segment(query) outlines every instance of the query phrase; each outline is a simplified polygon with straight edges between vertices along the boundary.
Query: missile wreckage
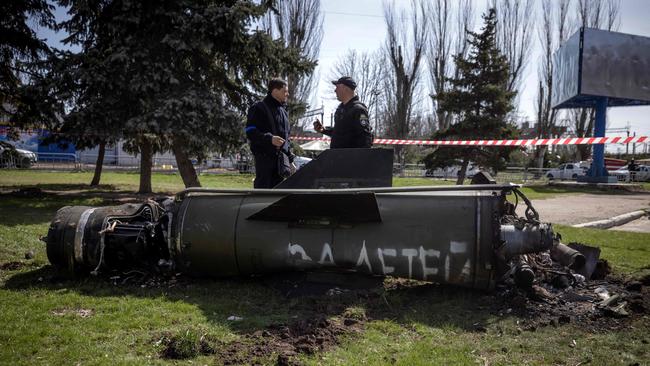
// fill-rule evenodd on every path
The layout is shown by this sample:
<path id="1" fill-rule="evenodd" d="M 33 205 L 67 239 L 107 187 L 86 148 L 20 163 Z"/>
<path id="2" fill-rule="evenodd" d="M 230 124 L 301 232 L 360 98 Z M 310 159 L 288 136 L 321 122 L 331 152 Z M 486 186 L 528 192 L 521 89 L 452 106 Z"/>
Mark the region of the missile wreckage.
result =
<path id="1" fill-rule="evenodd" d="M 274 189 L 186 189 L 172 198 L 111 207 L 68 206 L 60 209 L 51 224 L 46 240 L 48 258 L 54 266 L 76 273 L 100 273 L 104 271 L 154 266 L 169 268 L 196 276 L 221 277 L 259 275 L 291 271 L 339 271 L 408 278 L 481 289 L 493 289 L 500 281 L 513 281 L 521 286 L 530 286 L 535 279 L 529 255 L 541 253 L 577 271 L 587 271 L 585 256 L 562 243 L 550 224 L 542 222 L 531 203 L 515 185 L 484 184 L 460 186 L 411 187 L 376 187 L 390 181 L 393 151 L 381 149 L 343 149 L 327 151 Z M 523 216 L 516 215 L 518 204 L 525 207 Z"/>

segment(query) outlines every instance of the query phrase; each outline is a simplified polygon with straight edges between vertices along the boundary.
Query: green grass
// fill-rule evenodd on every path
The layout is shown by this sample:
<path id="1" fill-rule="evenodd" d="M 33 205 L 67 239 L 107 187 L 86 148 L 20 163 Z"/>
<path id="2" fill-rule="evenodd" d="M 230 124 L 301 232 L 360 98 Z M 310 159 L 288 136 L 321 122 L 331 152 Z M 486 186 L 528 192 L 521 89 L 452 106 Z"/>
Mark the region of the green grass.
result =
<path id="1" fill-rule="evenodd" d="M 588 243 L 601 249 L 601 257 L 605 258 L 613 264 L 617 272 L 628 274 L 637 274 L 642 271 L 650 270 L 650 234 L 612 230 L 604 230 L 584 228 L 575 228 L 570 226 L 558 225 L 554 225 L 554 230 L 562 234 L 562 241 L 566 243 L 575 242 Z"/>
<path id="2" fill-rule="evenodd" d="M 105 173 L 103 186 L 89 195 L 85 184 L 90 178 L 90 173 L 56 173 L 24 171 L 2 171 L 0 175 L 0 188 L 9 189 L 38 185 L 60 190 L 80 190 L 79 194 L 49 195 L 39 198 L 4 196 L 0 199 L 0 264 L 23 262 L 25 267 L 0 271 L 0 364 L 15 365 L 82 364 L 114 365 L 131 364 L 221 364 L 216 355 L 199 355 L 186 360 L 168 360 L 160 357 L 161 339 L 171 334 L 194 341 L 199 334 L 224 342 L 244 339 L 244 335 L 274 324 L 321 315 L 369 318 L 363 332 L 346 335 L 339 346 L 327 352 L 299 356 L 300 360 L 309 365 L 337 365 L 526 364 L 539 365 L 554 364 L 625 365 L 635 363 L 646 364 L 650 358 L 648 348 L 650 321 L 647 317 L 636 321 L 631 328 L 618 331 L 590 333 L 574 325 L 541 328 L 534 332 L 518 331 L 518 317 L 497 315 L 484 308 L 486 297 L 479 291 L 434 286 L 390 290 L 380 299 L 286 298 L 260 280 L 246 279 L 185 281 L 174 287 L 141 287 L 137 285 L 115 285 L 102 278 L 72 278 L 61 275 L 48 265 L 44 245 L 38 238 L 44 235 L 56 210 L 65 205 L 107 205 L 115 203 L 111 195 L 93 195 L 98 191 L 132 191 L 137 189 L 137 174 Z M 602 254 L 619 274 L 638 276 L 650 270 L 650 234 L 583 229 L 554 225 L 565 242 L 576 241 L 601 247 Z M 250 188 L 252 175 L 201 176 L 204 186 Z M 154 173 L 154 189 L 161 192 L 174 192 L 183 188 L 179 177 Z M 525 187 L 526 194 L 545 196 L 572 192 Z M 395 179 L 395 185 L 404 186 L 432 182 L 427 178 Z M 258 359 L 260 364 L 275 364 L 276 359 L 271 356 Z M 487 333 L 473 331 L 476 323 L 485 324 Z M 231 314 L 243 317 L 241 322 L 226 321 Z M 34 250 L 35 259 L 25 260 L 24 253 Z M 576 339 L 577 347 L 568 346 Z"/>
<path id="3" fill-rule="evenodd" d="M 60 191 L 82 191 L 88 194 L 106 192 L 134 193 L 139 189 L 139 175 L 135 173 L 111 172 L 103 172 L 100 186 L 92 187 L 88 185 L 92 178 L 92 172 L 70 172 L 26 170 L 12 170 L 2 169 L 0 173 L 0 189 L 10 190 L 25 187 L 37 187 L 42 189 Z M 204 188 L 252 188 L 254 176 L 249 174 L 204 174 L 200 176 L 200 182 Z M 626 194 L 620 191 L 610 192 L 605 192 L 601 190 L 585 188 L 576 188 L 541 185 L 537 186 L 524 186 L 521 191 L 530 199 L 543 199 L 565 194 L 591 193 L 596 194 Z M 153 173 L 152 178 L 152 188 L 154 192 L 161 194 L 174 194 L 184 189 L 181 178 L 178 174 L 166 173 Z M 393 187 L 445 185 L 453 185 L 456 181 L 428 178 L 407 178 L 393 177 Z"/>

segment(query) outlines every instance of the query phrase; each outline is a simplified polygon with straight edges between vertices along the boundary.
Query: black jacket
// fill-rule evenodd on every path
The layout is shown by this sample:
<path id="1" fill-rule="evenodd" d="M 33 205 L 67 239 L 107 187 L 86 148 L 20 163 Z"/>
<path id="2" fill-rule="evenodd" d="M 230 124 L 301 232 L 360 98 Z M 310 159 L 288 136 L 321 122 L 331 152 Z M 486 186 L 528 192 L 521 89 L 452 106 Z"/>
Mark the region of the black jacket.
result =
<path id="1" fill-rule="evenodd" d="M 359 100 L 358 96 L 354 96 L 348 103 L 339 105 L 335 113 L 334 123 L 334 127 L 327 127 L 322 133 L 331 137 L 330 148 L 368 148 L 372 146 L 372 132 L 369 124 L 367 107 Z"/>
<path id="2" fill-rule="evenodd" d="M 247 115 L 246 132 L 247 138 L 249 139 L 251 150 L 254 155 L 275 155 L 278 149 L 272 145 L 271 139 L 274 134 L 271 123 L 275 124 L 275 133 L 286 141 L 281 149 L 288 155 L 291 161 L 293 161 L 293 155 L 290 150 L 289 135 L 290 130 L 288 116 L 285 106 L 279 102 L 269 94 L 263 100 L 256 103 L 250 107 Z M 273 119 L 274 120 L 270 120 L 267 112 L 266 112 L 262 103 L 266 105 Z"/>

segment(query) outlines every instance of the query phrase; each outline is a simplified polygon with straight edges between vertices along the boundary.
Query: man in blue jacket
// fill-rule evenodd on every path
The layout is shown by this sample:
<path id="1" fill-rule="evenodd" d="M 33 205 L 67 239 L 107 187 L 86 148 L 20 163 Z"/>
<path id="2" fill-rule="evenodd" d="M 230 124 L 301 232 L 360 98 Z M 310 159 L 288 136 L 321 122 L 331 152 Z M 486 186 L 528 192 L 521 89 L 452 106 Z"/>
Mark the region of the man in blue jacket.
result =
<path id="1" fill-rule="evenodd" d="M 269 81 L 266 97 L 249 108 L 246 126 L 246 133 L 255 161 L 255 173 L 254 188 L 272 188 L 283 180 L 278 170 L 278 164 L 279 154 L 286 154 L 294 171 L 293 161 L 294 155 L 290 152 L 289 135 L 290 130 L 286 104 L 289 95 L 287 82 L 279 78 L 274 78 Z"/>

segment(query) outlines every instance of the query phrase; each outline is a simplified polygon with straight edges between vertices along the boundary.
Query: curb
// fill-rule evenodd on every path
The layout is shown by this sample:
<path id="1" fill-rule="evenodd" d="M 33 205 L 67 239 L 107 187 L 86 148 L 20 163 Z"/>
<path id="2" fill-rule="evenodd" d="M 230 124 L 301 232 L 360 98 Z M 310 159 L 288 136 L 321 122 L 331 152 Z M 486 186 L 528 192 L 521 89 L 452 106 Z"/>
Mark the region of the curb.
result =
<path id="1" fill-rule="evenodd" d="M 607 229 L 613 227 L 622 225 L 642 217 L 648 214 L 648 212 L 644 210 L 639 210 L 613 217 L 608 219 L 595 221 L 581 224 L 573 225 L 571 226 L 578 228 L 592 228 Z"/>

